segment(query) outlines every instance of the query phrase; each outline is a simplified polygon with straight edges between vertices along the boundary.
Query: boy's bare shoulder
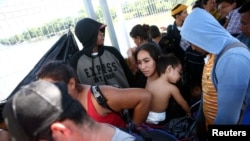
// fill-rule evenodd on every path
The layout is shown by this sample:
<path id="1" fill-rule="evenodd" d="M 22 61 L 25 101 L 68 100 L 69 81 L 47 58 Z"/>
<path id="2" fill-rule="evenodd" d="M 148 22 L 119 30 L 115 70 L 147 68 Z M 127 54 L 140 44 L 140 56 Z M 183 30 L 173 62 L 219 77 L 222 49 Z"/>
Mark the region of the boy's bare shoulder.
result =
<path id="1" fill-rule="evenodd" d="M 155 92 L 152 93 L 163 93 L 167 94 L 172 93 L 172 90 L 173 92 L 176 88 L 176 86 L 172 84 L 165 81 L 153 81 L 153 82 L 149 84 L 149 88 Z"/>
<path id="2" fill-rule="evenodd" d="M 176 85 L 170 83 L 165 81 L 166 82 L 162 83 L 160 84 L 162 85 L 158 84 L 161 88 L 158 89 L 163 91 L 162 92 L 166 94 L 167 95 L 172 95 L 176 93 L 178 93 L 179 90 L 178 89 L 176 86 Z"/>

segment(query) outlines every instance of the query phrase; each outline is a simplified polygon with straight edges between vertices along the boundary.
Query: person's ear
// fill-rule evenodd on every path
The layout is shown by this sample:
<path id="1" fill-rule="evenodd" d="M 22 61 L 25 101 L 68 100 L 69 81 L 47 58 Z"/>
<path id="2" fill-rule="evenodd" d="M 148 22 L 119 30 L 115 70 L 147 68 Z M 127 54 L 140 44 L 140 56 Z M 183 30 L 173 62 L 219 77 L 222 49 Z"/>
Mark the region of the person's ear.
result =
<path id="1" fill-rule="evenodd" d="M 171 72 L 171 71 L 173 68 L 170 64 L 166 69 L 167 74 L 168 73 Z"/>
<path id="2" fill-rule="evenodd" d="M 180 16 L 180 14 L 176 14 L 178 15 L 175 15 L 175 19 L 179 18 Z"/>
<path id="3" fill-rule="evenodd" d="M 76 86 L 76 80 L 74 78 L 70 78 L 69 82 L 68 83 L 68 91 L 74 90 Z"/>
<path id="4" fill-rule="evenodd" d="M 233 9 L 235 9 L 237 6 L 237 2 L 233 2 L 232 7 L 233 5 Z"/>
<path id="5" fill-rule="evenodd" d="M 63 124 L 59 122 L 55 122 L 57 123 L 52 123 L 50 127 L 52 132 L 52 136 L 59 139 L 65 139 L 70 138 L 70 130 Z"/>

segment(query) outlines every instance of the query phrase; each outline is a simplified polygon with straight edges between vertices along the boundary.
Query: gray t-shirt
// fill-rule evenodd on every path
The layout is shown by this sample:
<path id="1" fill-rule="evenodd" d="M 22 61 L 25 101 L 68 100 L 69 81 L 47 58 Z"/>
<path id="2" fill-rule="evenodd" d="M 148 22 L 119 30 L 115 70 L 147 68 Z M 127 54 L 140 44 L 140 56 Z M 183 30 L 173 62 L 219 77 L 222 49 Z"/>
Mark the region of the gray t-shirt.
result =
<path id="1" fill-rule="evenodd" d="M 113 126 L 111 127 L 115 128 L 115 132 L 114 136 L 113 136 L 111 141 L 135 141 L 136 138 L 133 136 L 121 130 L 120 129 Z"/>

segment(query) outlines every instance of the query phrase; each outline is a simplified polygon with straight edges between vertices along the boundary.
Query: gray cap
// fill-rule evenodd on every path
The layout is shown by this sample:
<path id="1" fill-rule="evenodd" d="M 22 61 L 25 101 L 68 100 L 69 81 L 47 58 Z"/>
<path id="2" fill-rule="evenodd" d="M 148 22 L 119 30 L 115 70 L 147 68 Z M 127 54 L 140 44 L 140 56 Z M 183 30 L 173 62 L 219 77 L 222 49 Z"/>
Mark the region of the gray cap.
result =
<path id="1" fill-rule="evenodd" d="M 52 83 L 45 81 L 40 80 L 31 83 L 23 87 L 19 90 L 17 92 L 12 98 L 8 100 L 4 108 L 3 113 L 4 120 L 7 125 L 8 130 L 11 136 L 12 141 L 28 141 L 37 140 L 38 135 L 43 131 L 48 128 L 49 128 L 52 123 L 60 119 L 61 115 L 66 111 L 75 100 L 68 94 L 66 85 L 63 83 Z"/>

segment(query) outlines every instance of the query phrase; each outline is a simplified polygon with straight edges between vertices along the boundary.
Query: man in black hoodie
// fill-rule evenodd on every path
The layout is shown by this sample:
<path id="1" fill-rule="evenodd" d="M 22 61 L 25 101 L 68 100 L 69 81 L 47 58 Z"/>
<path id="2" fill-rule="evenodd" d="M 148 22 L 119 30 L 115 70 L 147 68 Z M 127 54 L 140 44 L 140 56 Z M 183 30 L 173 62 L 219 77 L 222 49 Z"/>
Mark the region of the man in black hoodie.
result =
<path id="1" fill-rule="evenodd" d="M 94 85 L 114 85 L 123 88 L 133 87 L 134 78 L 132 73 L 121 54 L 115 47 L 109 46 L 104 46 L 104 37 L 105 29 L 106 25 L 89 18 L 85 18 L 79 21 L 78 21 L 75 27 L 75 33 L 77 37 L 82 44 L 84 48 L 73 56 L 70 62 L 71 65 L 75 70 L 81 83 L 85 84 Z"/>

